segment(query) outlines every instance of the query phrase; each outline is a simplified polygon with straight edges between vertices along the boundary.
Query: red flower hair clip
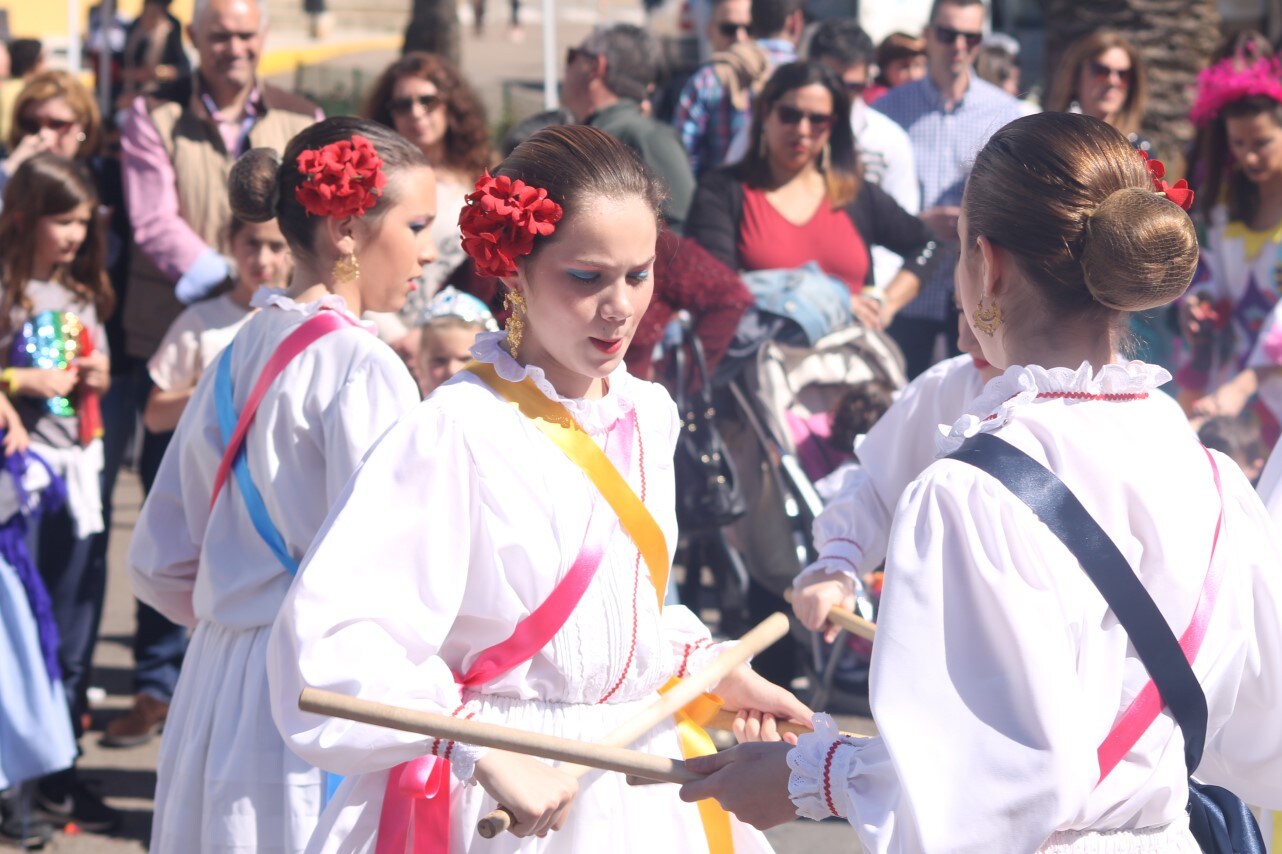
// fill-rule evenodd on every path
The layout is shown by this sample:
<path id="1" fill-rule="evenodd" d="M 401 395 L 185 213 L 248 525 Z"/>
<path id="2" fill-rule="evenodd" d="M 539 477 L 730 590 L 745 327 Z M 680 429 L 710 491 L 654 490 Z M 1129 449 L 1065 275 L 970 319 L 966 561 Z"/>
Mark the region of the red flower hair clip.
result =
<path id="1" fill-rule="evenodd" d="M 523 181 L 505 176 L 492 177 L 487 170 L 476 183 L 474 192 L 468 195 L 459 219 L 463 248 L 474 261 L 477 273 L 500 278 L 516 274 L 516 259 L 532 253 L 535 237 L 551 235 L 564 214 L 562 207 L 549 198 L 546 190 L 528 185 Z"/>
<path id="2" fill-rule="evenodd" d="M 297 158 L 298 171 L 306 177 L 295 191 L 295 198 L 310 215 L 342 218 L 362 216 L 376 204 L 386 183 L 386 176 L 382 170 L 383 162 L 372 143 L 362 135 L 353 135 L 350 140 L 341 140 L 314 150 L 305 150 Z"/>
<path id="3" fill-rule="evenodd" d="M 1185 179 L 1180 179 L 1173 185 L 1168 184 L 1164 179 L 1166 173 L 1164 164 L 1159 160 L 1151 158 L 1147 152 L 1140 150 L 1139 154 L 1144 161 L 1152 179 L 1155 192 L 1163 195 L 1186 211 L 1191 209 L 1194 199 L 1194 192 L 1189 186 Z"/>

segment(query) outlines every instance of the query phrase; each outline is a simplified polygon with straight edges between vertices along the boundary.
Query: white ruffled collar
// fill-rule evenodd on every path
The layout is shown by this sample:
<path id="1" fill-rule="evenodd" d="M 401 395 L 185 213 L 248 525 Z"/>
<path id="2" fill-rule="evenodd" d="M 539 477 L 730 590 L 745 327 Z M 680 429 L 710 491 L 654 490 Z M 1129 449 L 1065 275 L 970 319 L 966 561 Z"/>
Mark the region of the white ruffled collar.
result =
<path id="1" fill-rule="evenodd" d="M 540 367 L 522 365 L 510 356 L 502 344 L 506 339 L 506 332 L 485 332 L 478 335 L 470 352 L 477 361 L 493 365 L 499 377 L 510 382 L 520 382 L 527 378 L 531 379 L 543 394 L 564 406 L 587 433 L 598 436 L 606 433 L 618 420 L 632 412 L 634 408 L 635 379 L 628 373 L 622 363 L 608 376 L 608 392 L 601 399 L 567 398 L 558 394 Z"/>
<path id="2" fill-rule="evenodd" d="M 1137 360 L 1106 365 L 1096 374 L 1088 361 L 1075 370 L 1063 367 L 1047 369 L 1039 366 L 1013 366 L 988 382 L 966 411 L 951 427 L 941 425 L 937 445 L 939 457 L 952 453 L 967 439 L 980 432 L 993 432 L 1008 423 L 1017 407 L 1045 400 L 1062 400 L 1069 404 L 1111 398 L 1118 401 L 1141 399 L 1172 378 L 1166 369 Z"/>
<path id="3" fill-rule="evenodd" d="M 333 309 L 338 310 L 357 320 L 362 327 L 374 331 L 374 325 L 358 318 L 350 311 L 344 298 L 336 294 L 328 293 L 318 299 L 299 303 L 287 295 L 286 289 L 269 287 L 265 285 L 259 287 L 252 296 L 250 304 L 251 308 L 265 308 L 269 306 L 310 316 L 323 309 Z"/>

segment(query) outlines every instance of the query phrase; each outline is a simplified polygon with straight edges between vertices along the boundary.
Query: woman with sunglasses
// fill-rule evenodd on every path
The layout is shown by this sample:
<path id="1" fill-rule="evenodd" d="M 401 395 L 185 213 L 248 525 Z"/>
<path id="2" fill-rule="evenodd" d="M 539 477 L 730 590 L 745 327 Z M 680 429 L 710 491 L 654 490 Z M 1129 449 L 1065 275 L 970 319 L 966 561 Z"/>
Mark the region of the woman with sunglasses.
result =
<path id="1" fill-rule="evenodd" d="M 88 159 L 97 152 L 99 141 L 99 114 L 92 95 L 73 75 L 63 71 L 48 71 L 35 74 L 19 92 L 13 107 L 13 120 L 8 140 L 8 155 L 0 164 L 0 191 L 21 164 L 34 155 L 48 151 L 69 159 Z"/>
<path id="2" fill-rule="evenodd" d="M 755 101 L 748 151 L 741 163 L 708 174 L 701 180 L 687 220 L 686 233 L 733 270 L 793 269 L 812 262 L 850 288 L 852 309 L 866 325 L 886 326 L 897 310 L 915 297 L 935 252 L 928 227 L 906 212 L 876 185 L 861 179 L 849 117 L 850 99 L 840 77 L 821 64 L 800 62 L 778 67 Z M 883 245 L 906 259 L 904 266 L 883 292 L 872 287 L 870 245 Z"/>
<path id="3" fill-rule="evenodd" d="M 1079 112 L 1106 122 L 1124 134 L 1135 148 L 1148 152 L 1151 147 L 1150 141 L 1139 133 L 1146 104 L 1146 79 L 1143 62 L 1136 48 L 1121 34 L 1108 30 L 1100 30 L 1081 39 L 1069 47 L 1053 81 L 1044 106 L 1047 112 Z"/>
<path id="4" fill-rule="evenodd" d="M 478 96 L 450 61 L 434 54 L 414 50 L 388 66 L 374 84 L 362 115 L 394 130 L 421 150 L 437 176 L 437 211 L 459 211 L 474 182 L 493 161 L 486 112 Z M 376 318 L 382 337 L 394 346 L 414 371 L 419 336 L 415 327 L 434 295 L 465 259 L 456 217 L 440 216 L 431 227 L 438 258 L 424 268 L 422 278 L 397 318 L 393 316 Z"/>

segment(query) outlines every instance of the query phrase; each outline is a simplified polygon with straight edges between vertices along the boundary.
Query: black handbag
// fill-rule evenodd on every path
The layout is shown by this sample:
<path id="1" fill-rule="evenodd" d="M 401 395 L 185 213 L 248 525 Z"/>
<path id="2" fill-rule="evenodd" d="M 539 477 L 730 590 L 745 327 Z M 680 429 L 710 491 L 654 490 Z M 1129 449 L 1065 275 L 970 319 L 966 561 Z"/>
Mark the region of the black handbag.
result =
<path id="1" fill-rule="evenodd" d="M 1242 800 L 1225 789 L 1197 782 L 1192 776 L 1200 762 L 1204 745 L 1208 713 L 1205 695 L 1173 631 L 1116 545 L 1057 476 L 1031 457 L 994 435 L 978 433 L 948 457 L 976 466 L 998 480 L 1037 515 L 1078 560 L 1126 632 L 1165 703 L 1184 734 L 1186 764 L 1189 774 L 1189 804 L 1190 828 L 1202 851 L 1211 854 L 1265 854 L 1264 839 L 1253 814 Z"/>
<path id="2" fill-rule="evenodd" d="M 681 429 L 677 440 L 674 460 L 678 525 L 682 533 L 718 529 L 742 517 L 747 511 L 747 504 L 737 482 L 733 461 L 715 424 L 716 411 L 712 399 L 705 357 L 699 339 L 683 324 L 684 342 L 673 347 L 676 400 L 681 419 Z M 688 376 L 685 351 L 688 346 L 693 362 L 693 376 Z"/>

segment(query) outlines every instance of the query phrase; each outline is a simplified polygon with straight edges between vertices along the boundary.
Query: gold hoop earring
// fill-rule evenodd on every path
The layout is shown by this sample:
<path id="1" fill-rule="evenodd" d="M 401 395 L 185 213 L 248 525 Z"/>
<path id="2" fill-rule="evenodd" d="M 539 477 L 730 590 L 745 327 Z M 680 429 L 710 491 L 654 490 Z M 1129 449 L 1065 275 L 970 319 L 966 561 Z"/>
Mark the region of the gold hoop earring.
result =
<path id="1" fill-rule="evenodd" d="M 508 290 L 504 295 L 504 306 L 510 312 L 506 324 L 507 338 L 507 348 L 510 355 L 516 359 L 525 327 L 526 304 L 523 295 L 513 290 Z"/>
<path id="2" fill-rule="evenodd" d="M 332 271 L 334 280 L 337 284 L 341 284 L 352 281 L 359 277 L 360 273 L 359 263 L 354 253 L 350 253 L 347 255 L 339 258 L 335 263 Z"/>
<path id="3" fill-rule="evenodd" d="M 985 299 L 982 295 L 972 315 L 972 323 L 975 329 L 991 337 L 1002 324 L 1003 320 L 1001 308 L 995 298 L 990 306 L 985 306 Z"/>

